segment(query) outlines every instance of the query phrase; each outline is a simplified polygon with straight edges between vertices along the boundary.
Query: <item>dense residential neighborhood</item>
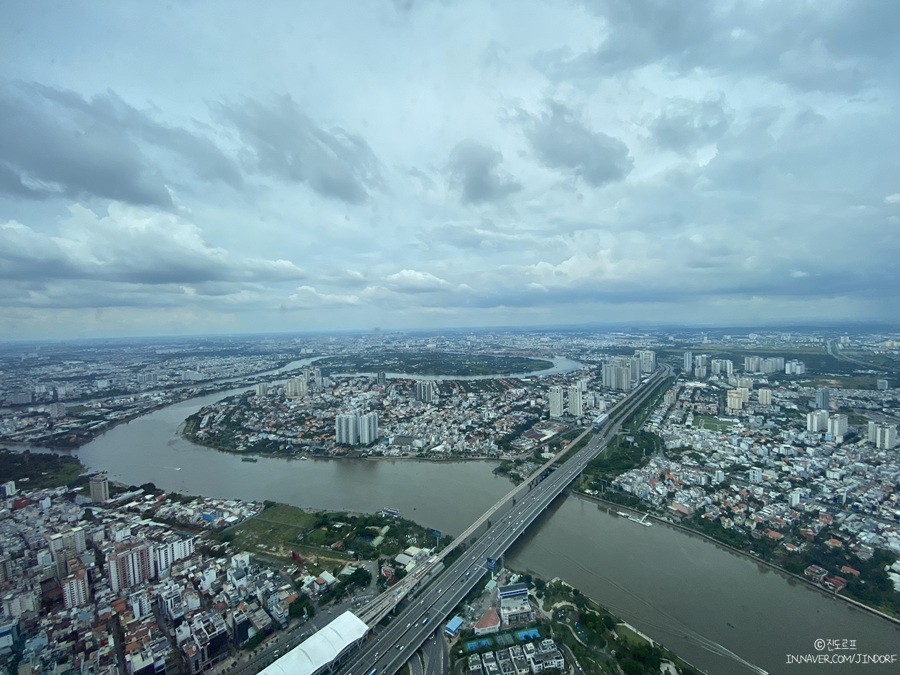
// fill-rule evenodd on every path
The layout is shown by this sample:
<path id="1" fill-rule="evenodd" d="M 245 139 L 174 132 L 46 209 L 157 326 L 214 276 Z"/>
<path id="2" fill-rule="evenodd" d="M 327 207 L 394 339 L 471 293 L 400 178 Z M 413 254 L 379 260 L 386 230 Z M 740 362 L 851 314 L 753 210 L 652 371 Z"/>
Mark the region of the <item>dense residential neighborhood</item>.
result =
<path id="1" fill-rule="evenodd" d="M 662 448 L 639 467 L 588 488 L 585 492 L 617 499 L 616 493 L 604 493 L 607 488 L 631 494 L 661 516 L 691 525 L 741 549 L 746 545 L 798 574 L 806 568 L 798 562 L 823 546 L 866 564 L 880 548 L 896 558 L 900 553 L 900 463 L 896 451 L 896 423 L 874 421 L 895 414 L 900 406 L 896 390 L 885 387 L 873 390 L 813 387 L 783 380 L 777 372 L 758 373 L 747 362 L 739 376 L 728 360 L 727 371 L 705 377 L 687 372 L 672 386 L 641 428 L 662 440 Z M 827 576 L 805 574 L 836 592 L 851 584 L 858 598 L 873 602 L 876 577 L 889 578 L 895 591 L 900 592 L 900 563 L 894 561 L 886 571 L 873 565 L 870 574 L 861 574 L 853 565 L 832 563 Z M 900 604 L 891 592 L 873 604 L 896 612 Z"/>

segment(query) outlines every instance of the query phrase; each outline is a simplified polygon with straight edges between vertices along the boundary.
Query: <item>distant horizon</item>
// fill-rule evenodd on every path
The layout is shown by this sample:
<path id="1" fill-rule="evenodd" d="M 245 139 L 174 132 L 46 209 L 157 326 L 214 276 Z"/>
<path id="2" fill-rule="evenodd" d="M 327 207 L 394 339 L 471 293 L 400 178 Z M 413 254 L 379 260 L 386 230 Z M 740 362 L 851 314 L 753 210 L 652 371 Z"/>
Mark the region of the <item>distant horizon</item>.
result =
<path id="1" fill-rule="evenodd" d="M 831 321 L 753 325 L 648 323 L 629 322 L 615 323 L 596 323 L 520 326 L 466 326 L 428 329 L 424 328 L 334 329 L 298 330 L 247 332 L 140 335 L 107 335 L 43 338 L 0 339 L 0 344 L 81 342 L 86 341 L 211 339 L 232 337 L 249 338 L 304 336 L 327 336 L 331 335 L 366 336 L 401 334 L 432 336 L 469 332 L 526 332 L 606 331 L 612 333 L 636 331 L 660 332 L 673 331 L 722 332 L 734 330 L 738 335 L 769 331 L 788 332 L 805 330 L 836 331 L 851 329 L 855 332 L 900 332 L 900 322 L 896 323 L 857 320 L 853 321 Z"/>

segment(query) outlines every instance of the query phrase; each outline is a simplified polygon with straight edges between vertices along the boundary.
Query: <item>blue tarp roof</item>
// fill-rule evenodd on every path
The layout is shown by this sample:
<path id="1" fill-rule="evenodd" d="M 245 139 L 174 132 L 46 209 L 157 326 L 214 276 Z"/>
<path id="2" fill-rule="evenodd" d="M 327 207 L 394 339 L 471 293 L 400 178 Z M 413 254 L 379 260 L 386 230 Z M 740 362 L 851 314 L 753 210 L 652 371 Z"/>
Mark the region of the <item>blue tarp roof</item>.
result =
<path id="1" fill-rule="evenodd" d="M 463 620 L 460 616 L 456 616 L 449 621 L 444 629 L 450 634 L 455 635 L 463 624 Z"/>

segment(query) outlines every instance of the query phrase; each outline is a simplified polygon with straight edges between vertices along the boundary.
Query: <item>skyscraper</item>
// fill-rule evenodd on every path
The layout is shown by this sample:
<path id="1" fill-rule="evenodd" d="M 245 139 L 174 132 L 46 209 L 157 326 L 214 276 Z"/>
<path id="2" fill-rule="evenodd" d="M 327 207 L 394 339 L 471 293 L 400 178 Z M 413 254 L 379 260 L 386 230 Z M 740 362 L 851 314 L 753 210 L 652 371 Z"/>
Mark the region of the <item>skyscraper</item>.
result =
<path id="1" fill-rule="evenodd" d="M 109 492 L 108 481 L 106 475 L 102 473 L 98 473 L 90 476 L 90 489 L 91 501 L 94 503 L 101 503 L 107 501 L 109 498 Z"/>
<path id="2" fill-rule="evenodd" d="M 893 424 L 881 424 L 876 440 L 876 448 L 889 450 L 895 448 L 897 444 L 897 425 Z"/>
<path id="3" fill-rule="evenodd" d="M 630 382 L 632 387 L 636 386 L 640 383 L 642 371 L 642 362 L 641 358 L 637 356 L 631 357 L 629 362 L 630 368 Z"/>
<path id="4" fill-rule="evenodd" d="M 563 414 L 563 390 L 561 386 L 554 386 L 550 388 L 549 396 L 550 418 L 560 418 Z"/>
<path id="5" fill-rule="evenodd" d="M 82 567 L 71 574 L 62 581 L 62 585 L 64 604 L 65 608 L 69 609 L 87 604 L 90 599 L 90 591 L 86 569 Z"/>
<path id="6" fill-rule="evenodd" d="M 687 374 L 691 374 L 693 369 L 693 354 L 689 351 L 685 351 L 683 359 L 683 371 Z"/>
<path id="7" fill-rule="evenodd" d="M 360 417 L 358 425 L 359 427 L 359 443 L 363 445 L 368 445 L 377 441 L 378 418 L 377 413 L 371 412 Z"/>
<path id="8" fill-rule="evenodd" d="M 416 381 L 416 391 L 415 396 L 416 400 L 428 403 L 433 403 L 435 397 L 434 384 L 431 380 Z"/>
<path id="9" fill-rule="evenodd" d="M 568 415 L 575 417 L 581 417 L 583 414 L 583 401 L 581 388 L 576 384 L 568 388 Z"/>
<path id="10" fill-rule="evenodd" d="M 897 438 L 897 426 L 894 424 L 887 424 L 870 421 L 868 424 L 868 441 L 874 444 L 877 449 L 892 449 L 896 446 Z"/>
<path id="11" fill-rule="evenodd" d="M 807 432 L 817 432 L 826 431 L 828 422 L 828 412 L 825 410 L 816 410 L 807 414 Z"/>
<path id="12" fill-rule="evenodd" d="M 377 413 L 373 412 L 362 415 L 357 411 L 337 415 L 335 421 L 335 440 L 336 444 L 351 445 L 363 444 L 368 445 L 377 441 L 378 419 Z"/>
<path id="13" fill-rule="evenodd" d="M 841 442 L 848 429 L 848 416 L 844 414 L 836 414 L 829 417 L 827 424 L 827 429 L 828 433 L 831 433 L 835 441 Z"/>
<path id="14" fill-rule="evenodd" d="M 303 378 L 291 378 L 286 381 L 285 388 L 285 393 L 288 398 L 301 398 L 306 396 L 308 392 L 308 388 L 307 381 Z"/>
<path id="15" fill-rule="evenodd" d="M 351 413 L 337 415 L 335 421 L 335 442 L 339 444 L 354 445 L 358 442 L 359 437 L 358 422 L 358 413 L 355 412 Z"/>
<path id="16" fill-rule="evenodd" d="M 187 558 L 193 555 L 195 551 L 195 542 L 194 537 L 183 538 L 172 533 L 168 533 L 150 541 L 150 552 L 155 577 L 161 577 L 167 574 L 174 562 Z"/>
<path id="17" fill-rule="evenodd" d="M 644 373 L 649 373 L 654 371 L 656 367 L 656 355 L 654 351 L 650 350 L 636 350 L 634 355 L 640 358 L 641 366 L 641 371 Z"/>
<path id="18" fill-rule="evenodd" d="M 603 386 L 611 389 L 623 391 L 631 391 L 633 379 L 632 374 L 632 360 L 628 357 L 614 357 L 607 364 L 602 365 L 602 380 Z"/>
<path id="19" fill-rule="evenodd" d="M 819 410 L 830 410 L 830 392 L 828 388 L 821 388 L 816 391 L 815 398 L 815 408 Z"/>
<path id="20" fill-rule="evenodd" d="M 145 542 L 129 542 L 116 545 L 115 550 L 107 554 L 106 561 L 110 587 L 113 592 L 132 587 L 152 578 L 153 572 L 149 544 Z"/>

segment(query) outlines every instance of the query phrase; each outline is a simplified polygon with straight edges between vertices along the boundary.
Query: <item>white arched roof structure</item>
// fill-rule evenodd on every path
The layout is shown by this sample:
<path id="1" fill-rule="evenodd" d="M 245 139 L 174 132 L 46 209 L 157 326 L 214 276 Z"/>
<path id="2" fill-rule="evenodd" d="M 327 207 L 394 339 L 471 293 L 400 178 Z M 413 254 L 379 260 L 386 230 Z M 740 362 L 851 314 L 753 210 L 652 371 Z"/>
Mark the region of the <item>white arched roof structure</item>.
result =
<path id="1" fill-rule="evenodd" d="M 351 612 L 347 611 L 336 618 L 323 628 L 260 672 L 263 675 L 315 675 L 323 671 L 346 650 L 364 637 L 369 629 L 367 625 Z"/>

